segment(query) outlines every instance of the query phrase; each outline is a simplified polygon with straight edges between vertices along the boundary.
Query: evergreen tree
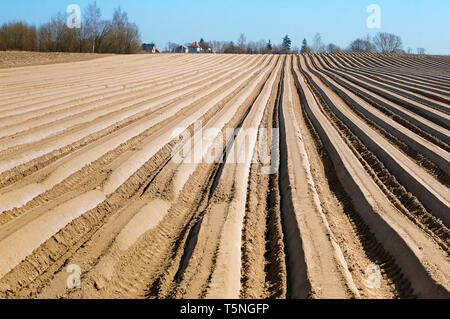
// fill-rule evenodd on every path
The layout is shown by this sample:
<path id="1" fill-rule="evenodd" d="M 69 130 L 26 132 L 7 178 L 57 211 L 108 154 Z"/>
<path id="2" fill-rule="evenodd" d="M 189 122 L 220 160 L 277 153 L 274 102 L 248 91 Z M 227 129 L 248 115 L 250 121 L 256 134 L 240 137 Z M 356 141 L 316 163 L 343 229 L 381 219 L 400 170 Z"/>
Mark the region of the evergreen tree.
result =
<path id="1" fill-rule="evenodd" d="M 201 38 L 198 44 L 199 44 L 199 45 L 204 51 L 207 50 L 208 46 L 208 43 L 203 40 L 205 39 Z"/>
<path id="2" fill-rule="evenodd" d="M 271 41 L 269 40 L 266 47 L 267 52 L 270 52 L 268 53 L 272 52 L 273 48 Z"/>
<path id="3" fill-rule="evenodd" d="M 311 50 L 307 43 L 307 41 L 305 38 L 302 43 L 302 45 L 300 53 L 303 54 L 307 54 L 311 53 Z"/>
<path id="4" fill-rule="evenodd" d="M 289 53 L 291 48 L 291 44 L 292 44 L 291 40 L 287 34 L 283 39 L 282 44 L 282 49 L 283 53 Z"/>

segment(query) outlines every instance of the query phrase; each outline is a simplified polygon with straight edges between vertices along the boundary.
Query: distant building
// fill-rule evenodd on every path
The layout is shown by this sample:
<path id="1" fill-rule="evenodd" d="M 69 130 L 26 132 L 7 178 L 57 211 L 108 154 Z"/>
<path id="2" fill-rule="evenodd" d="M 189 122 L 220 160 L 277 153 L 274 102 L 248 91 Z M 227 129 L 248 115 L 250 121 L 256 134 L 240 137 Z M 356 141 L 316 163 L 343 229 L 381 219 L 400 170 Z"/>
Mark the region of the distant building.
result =
<path id="1" fill-rule="evenodd" d="M 181 45 L 173 47 L 172 52 L 173 53 L 187 53 L 189 52 L 189 48 L 183 45 Z"/>
<path id="2" fill-rule="evenodd" d="M 146 43 L 142 44 L 142 50 L 149 53 L 160 53 L 162 52 L 158 49 L 157 49 L 155 43 L 145 44 Z"/>
<path id="3" fill-rule="evenodd" d="M 193 42 L 195 43 L 191 43 L 188 47 L 189 53 L 200 53 L 202 52 L 202 48 L 196 43 L 198 42 Z"/>

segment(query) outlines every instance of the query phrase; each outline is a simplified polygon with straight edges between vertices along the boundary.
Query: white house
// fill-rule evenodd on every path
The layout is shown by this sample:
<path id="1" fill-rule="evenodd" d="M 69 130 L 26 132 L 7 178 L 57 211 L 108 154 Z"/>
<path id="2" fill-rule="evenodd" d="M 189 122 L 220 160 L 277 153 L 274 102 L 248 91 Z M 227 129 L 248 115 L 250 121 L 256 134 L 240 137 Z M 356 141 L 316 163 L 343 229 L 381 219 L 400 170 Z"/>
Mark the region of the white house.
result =
<path id="1" fill-rule="evenodd" d="M 196 43 L 198 42 L 193 42 L 195 43 L 191 43 L 188 47 L 189 53 L 200 53 L 202 52 L 202 48 Z"/>

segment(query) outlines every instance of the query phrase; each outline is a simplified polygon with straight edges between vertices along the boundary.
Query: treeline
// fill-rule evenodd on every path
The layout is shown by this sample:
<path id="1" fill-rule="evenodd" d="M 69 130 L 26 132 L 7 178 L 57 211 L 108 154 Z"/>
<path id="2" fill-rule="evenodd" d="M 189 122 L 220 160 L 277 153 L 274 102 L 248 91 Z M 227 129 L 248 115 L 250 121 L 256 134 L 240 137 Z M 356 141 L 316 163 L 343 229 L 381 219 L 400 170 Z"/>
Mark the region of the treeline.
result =
<path id="1" fill-rule="evenodd" d="M 50 52 L 110 53 L 127 54 L 140 52 L 140 35 L 137 25 L 129 21 L 127 13 L 122 11 L 120 7 L 116 8 L 113 15 L 112 20 L 102 20 L 100 10 L 95 3 L 89 5 L 84 14 L 81 22 L 80 27 L 70 28 L 67 24 L 67 17 L 60 13 L 50 19 L 51 21 L 38 27 L 22 22 L 12 22 L 3 24 L 0 29 L 0 50 L 17 50 Z"/>
<path id="2" fill-rule="evenodd" d="M 334 43 L 325 44 L 322 40 L 321 34 L 317 33 L 314 37 L 310 45 L 306 38 L 303 40 L 300 48 L 296 46 L 292 46 L 292 42 L 288 35 L 283 38 L 280 44 L 274 44 L 270 41 L 263 40 L 247 42 L 245 34 L 241 34 L 236 42 L 232 41 L 208 41 L 200 40 L 199 45 L 204 49 L 211 48 L 218 53 L 251 54 L 265 54 L 270 53 L 274 54 L 297 53 L 307 54 L 308 53 L 326 53 L 349 52 L 369 52 L 392 53 L 413 53 L 413 49 L 409 48 L 404 52 L 402 40 L 398 35 L 380 32 L 373 37 L 368 36 L 356 39 L 349 44 L 347 48 L 342 48 Z M 169 42 L 166 51 L 170 52 L 172 47 L 177 45 Z M 424 54 L 425 50 L 422 48 L 417 48 L 417 54 Z"/>
<path id="3" fill-rule="evenodd" d="M 246 54 L 257 54 L 280 53 L 288 53 L 291 49 L 291 40 L 287 35 L 282 39 L 282 44 L 278 45 L 272 44 L 270 40 L 267 43 L 266 40 L 252 41 L 247 42 L 246 36 L 242 33 L 236 41 L 215 41 L 217 40 L 205 41 L 203 38 L 198 41 L 198 45 L 202 48 L 204 52 L 208 52 L 210 47 L 215 53 Z M 164 52 L 172 52 L 172 48 L 181 45 L 170 41 L 165 47 Z M 189 42 L 184 44 L 188 46 Z"/>
<path id="4" fill-rule="evenodd" d="M 304 39 L 301 48 L 300 53 L 325 53 L 348 52 L 369 52 L 373 53 L 375 52 L 382 53 L 413 53 L 411 48 L 408 48 L 407 52 L 403 51 L 403 45 L 401 37 L 397 35 L 383 32 L 379 32 L 372 38 L 369 34 L 365 37 L 354 39 L 346 48 L 342 48 L 333 43 L 325 44 L 322 40 L 322 36 L 318 33 L 313 37 L 312 45 L 309 45 L 306 39 Z M 417 54 L 424 54 L 424 48 L 417 48 Z"/>
<path id="5" fill-rule="evenodd" d="M 391 53 L 404 53 L 402 40 L 398 35 L 382 32 L 378 32 L 372 39 L 369 34 L 364 38 L 359 38 L 352 41 L 348 47 L 343 51 L 355 52 L 368 52 Z M 319 37 L 319 51 L 330 51 L 330 45 L 333 45 L 331 50 L 338 51 L 342 51 L 338 46 L 331 44 L 324 50 L 324 49 L 320 42 L 320 34 Z M 317 34 L 315 40 L 315 45 L 317 42 Z"/>

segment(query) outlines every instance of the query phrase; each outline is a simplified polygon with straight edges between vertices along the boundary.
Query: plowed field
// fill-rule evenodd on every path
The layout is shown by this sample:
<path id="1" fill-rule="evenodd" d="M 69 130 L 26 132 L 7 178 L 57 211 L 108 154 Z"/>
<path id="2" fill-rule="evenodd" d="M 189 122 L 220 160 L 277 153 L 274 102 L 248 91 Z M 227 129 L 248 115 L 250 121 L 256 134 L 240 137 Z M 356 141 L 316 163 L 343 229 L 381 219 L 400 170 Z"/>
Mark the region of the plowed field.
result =
<path id="1" fill-rule="evenodd" d="M 150 55 L 110 56 L 89 61 L 0 69 L 0 298 L 450 298 L 450 57 L 367 54 L 347 54 L 324 55 Z M 69 286 L 79 273 L 81 288 Z"/>

